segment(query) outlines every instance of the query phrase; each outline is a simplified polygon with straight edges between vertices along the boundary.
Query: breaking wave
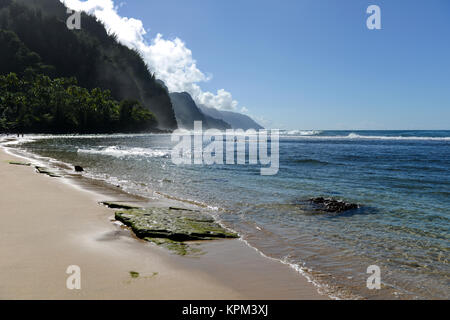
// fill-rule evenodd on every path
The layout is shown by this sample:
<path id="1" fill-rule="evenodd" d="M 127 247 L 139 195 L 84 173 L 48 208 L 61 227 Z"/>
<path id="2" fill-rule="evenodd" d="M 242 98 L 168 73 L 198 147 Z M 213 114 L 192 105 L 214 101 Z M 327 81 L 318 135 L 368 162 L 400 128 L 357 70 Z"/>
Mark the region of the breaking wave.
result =
<path id="1" fill-rule="evenodd" d="M 280 134 L 290 136 L 315 136 L 319 135 L 324 131 L 316 130 L 290 130 L 286 131 L 284 130 L 280 132 Z"/>
<path id="2" fill-rule="evenodd" d="M 428 136 L 412 135 L 408 136 L 394 135 L 380 135 L 360 134 L 353 132 L 348 133 L 346 132 L 326 132 L 313 130 L 309 131 L 294 130 L 290 131 L 284 131 L 280 132 L 282 137 L 289 139 L 309 139 L 332 140 L 382 140 L 415 141 L 450 141 L 450 136 Z"/>
<path id="3" fill-rule="evenodd" d="M 111 156 L 119 158 L 132 157 L 143 157 L 160 158 L 167 157 L 171 154 L 169 150 L 164 150 L 145 148 L 120 148 L 116 146 L 107 147 L 98 149 L 78 149 L 76 153 L 83 154 L 93 154 Z"/>
<path id="4" fill-rule="evenodd" d="M 356 139 L 363 139 L 384 140 L 422 140 L 441 141 L 450 141 L 450 137 L 435 137 L 413 136 L 376 136 L 364 135 L 360 135 L 356 133 L 351 133 L 345 137 L 343 138 Z"/>

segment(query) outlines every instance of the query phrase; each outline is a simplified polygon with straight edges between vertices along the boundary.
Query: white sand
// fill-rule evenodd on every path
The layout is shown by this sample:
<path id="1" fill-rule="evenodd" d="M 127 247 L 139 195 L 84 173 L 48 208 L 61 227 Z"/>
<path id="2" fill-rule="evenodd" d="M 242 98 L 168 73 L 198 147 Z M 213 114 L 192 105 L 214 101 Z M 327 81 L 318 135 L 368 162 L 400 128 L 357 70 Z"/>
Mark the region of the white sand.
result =
<path id="1" fill-rule="evenodd" d="M 129 232 L 111 223 L 110 218 L 115 212 L 97 204 L 103 198 L 98 194 L 81 190 L 62 178 L 52 178 L 35 172 L 33 167 L 9 165 L 8 160 L 24 161 L 0 150 L 0 299 L 305 299 L 322 299 L 327 298 L 318 294 L 316 288 L 297 272 L 282 264 L 265 258 L 239 240 L 230 240 L 205 243 L 204 248 L 207 252 L 204 256 L 193 258 L 175 256 L 162 249 L 132 237 Z M 81 290 L 69 290 L 66 286 L 66 270 L 69 265 L 78 265 L 81 269 Z M 137 271 L 141 275 L 136 279 L 131 278 L 129 271 Z"/>

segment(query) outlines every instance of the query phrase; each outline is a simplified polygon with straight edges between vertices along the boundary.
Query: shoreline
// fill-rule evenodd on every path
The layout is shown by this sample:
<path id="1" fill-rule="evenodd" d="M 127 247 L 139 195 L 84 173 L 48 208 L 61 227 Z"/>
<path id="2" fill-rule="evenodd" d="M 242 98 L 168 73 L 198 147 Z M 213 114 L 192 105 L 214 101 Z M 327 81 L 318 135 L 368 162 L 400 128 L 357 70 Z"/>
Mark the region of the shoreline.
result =
<path id="1" fill-rule="evenodd" d="M 50 177 L 35 173 L 34 167 L 28 167 L 11 165 L 7 161 L 21 159 L 6 152 L 1 148 L 0 153 L 0 176 L 3 182 L 0 188 L 2 222 L 0 232 L 3 236 L 1 252 L 0 299 L 211 299 L 329 299 L 326 295 L 319 294 L 318 289 L 302 274 L 288 266 L 264 256 L 248 245 L 242 239 L 206 241 L 197 245 L 205 252 L 199 257 L 177 256 L 163 249 L 138 239 L 129 230 L 111 222 L 114 211 L 98 204 L 102 201 L 116 201 L 121 199 L 118 192 L 105 193 L 103 188 L 87 182 L 74 183 L 73 179 Z M 82 290 L 68 290 L 66 286 L 66 268 L 70 265 L 79 265 L 82 272 Z M 131 278 L 130 271 L 139 272 L 139 278 Z M 158 205 L 168 205 L 161 200 Z"/>

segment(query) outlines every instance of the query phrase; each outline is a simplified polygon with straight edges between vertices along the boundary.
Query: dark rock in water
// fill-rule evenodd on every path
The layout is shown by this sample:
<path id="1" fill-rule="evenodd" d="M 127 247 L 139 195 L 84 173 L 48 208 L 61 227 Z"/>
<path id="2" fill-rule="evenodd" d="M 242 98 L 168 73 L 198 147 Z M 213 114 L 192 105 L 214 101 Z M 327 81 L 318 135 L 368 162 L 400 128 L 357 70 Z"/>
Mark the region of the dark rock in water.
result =
<path id="1" fill-rule="evenodd" d="M 228 231 L 222 227 L 210 217 L 198 211 L 177 210 L 173 210 L 169 208 L 147 208 L 143 209 L 135 209 L 117 212 L 114 217 L 119 221 L 130 227 L 139 238 L 145 239 L 151 241 L 154 239 L 166 239 L 179 242 L 198 240 L 208 240 L 224 238 L 238 238 L 237 234 Z"/>
<path id="2" fill-rule="evenodd" d="M 130 227 L 137 237 L 163 247 L 179 255 L 183 255 L 202 254 L 202 250 L 194 247 L 199 244 L 185 241 L 209 240 L 231 238 L 238 238 L 238 235 L 227 230 L 214 221 L 211 217 L 201 212 L 177 207 L 161 208 L 132 208 L 130 205 L 113 202 L 102 202 L 110 208 L 121 208 L 125 210 L 115 212 L 115 219 Z"/>
<path id="3" fill-rule="evenodd" d="M 316 197 L 318 198 L 313 198 L 308 200 L 314 205 L 318 206 L 321 210 L 332 213 L 339 213 L 350 210 L 358 209 L 359 207 L 357 204 L 353 203 L 348 203 L 341 200 L 337 200 L 330 198 Z"/>
<path id="4" fill-rule="evenodd" d="M 80 166 L 76 165 L 74 168 L 75 172 L 84 172 L 84 169 Z"/>

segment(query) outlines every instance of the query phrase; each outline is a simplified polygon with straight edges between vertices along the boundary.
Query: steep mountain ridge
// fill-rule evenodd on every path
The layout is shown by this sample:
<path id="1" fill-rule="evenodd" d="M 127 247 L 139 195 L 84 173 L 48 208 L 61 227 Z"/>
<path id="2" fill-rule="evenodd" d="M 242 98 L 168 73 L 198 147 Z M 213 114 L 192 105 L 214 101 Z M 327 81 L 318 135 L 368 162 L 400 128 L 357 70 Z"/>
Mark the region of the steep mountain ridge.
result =
<path id="1" fill-rule="evenodd" d="M 231 125 L 221 120 L 206 115 L 199 109 L 194 101 L 190 95 L 186 91 L 181 93 L 170 93 L 170 96 L 175 113 L 178 123 L 179 127 L 190 130 L 194 129 L 194 121 L 202 121 L 203 129 L 210 129 L 212 128 L 222 130 L 230 129 Z"/>
<path id="2" fill-rule="evenodd" d="M 203 105 L 198 105 L 199 109 L 205 114 L 211 117 L 222 120 L 231 125 L 232 129 L 241 129 L 245 130 L 252 129 L 259 130 L 264 128 L 248 116 L 246 115 L 234 112 L 218 110 L 214 108 L 210 108 Z"/>

